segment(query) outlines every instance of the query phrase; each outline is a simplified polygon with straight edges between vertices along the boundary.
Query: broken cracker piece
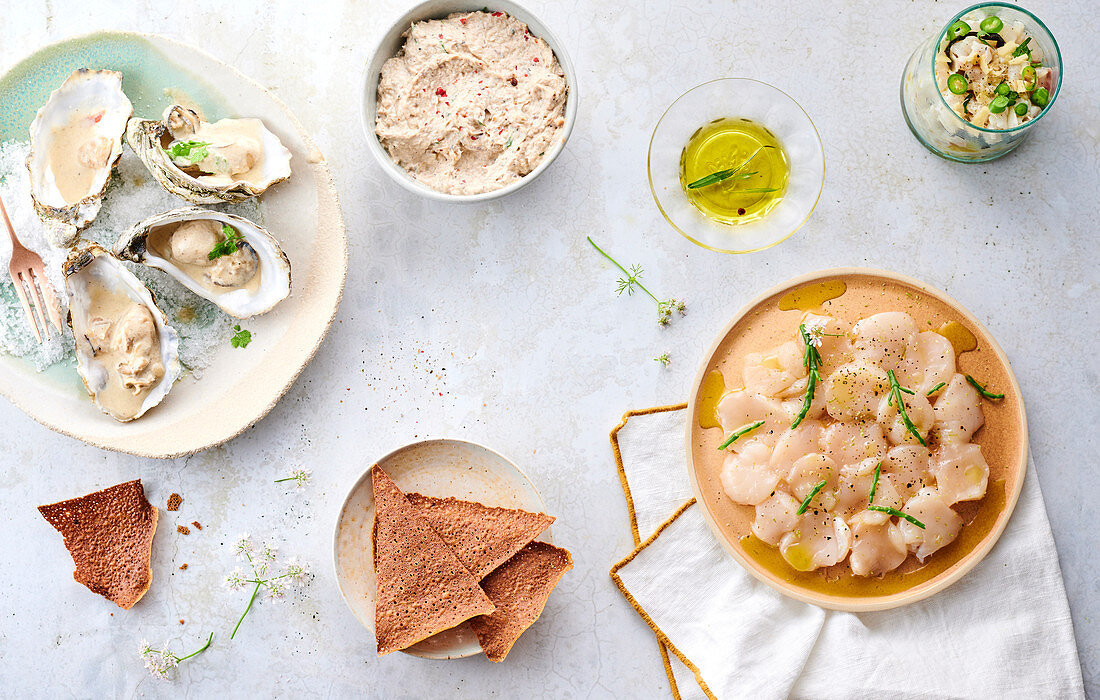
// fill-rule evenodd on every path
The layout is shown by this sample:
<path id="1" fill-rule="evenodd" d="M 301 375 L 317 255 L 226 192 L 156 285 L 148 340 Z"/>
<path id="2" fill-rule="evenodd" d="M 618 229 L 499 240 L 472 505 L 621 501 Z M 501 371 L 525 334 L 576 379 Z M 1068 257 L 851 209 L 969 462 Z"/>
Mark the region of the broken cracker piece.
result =
<path id="1" fill-rule="evenodd" d="M 494 611 L 493 604 L 461 561 L 382 469 L 376 465 L 372 469 L 372 484 L 375 507 L 372 550 L 376 579 L 375 612 L 375 630 L 378 656 L 407 648 L 443 630 L 451 628 L 473 617 Z"/>
<path id="2" fill-rule="evenodd" d="M 569 551 L 543 542 L 532 542 L 480 582 L 497 609 L 493 613 L 474 618 L 470 624 L 488 658 L 495 662 L 503 661 L 516 641 L 541 615 L 550 594 L 564 573 L 574 567 Z"/>
<path id="3" fill-rule="evenodd" d="M 183 525 L 177 525 L 177 532 L 184 535 L 190 535 L 190 529 Z"/>
<path id="4" fill-rule="evenodd" d="M 416 507 L 475 577 L 480 580 L 507 561 L 554 522 L 554 518 L 543 513 L 534 513 L 522 510 L 486 506 L 480 503 L 450 498 L 436 498 L 410 492 L 407 496 L 410 503 Z"/>
<path id="5" fill-rule="evenodd" d="M 125 609 L 129 609 L 144 595 L 151 585 L 151 547 L 158 520 L 158 510 L 146 500 L 141 480 L 134 480 L 80 497 L 39 507 L 40 514 L 61 534 L 75 564 L 73 579 Z"/>
<path id="6" fill-rule="evenodd" d="M 171 493 L 167 501 L 166 508 L 169 511 L 178 511 L 179 507 L 182 502 L 182 497 L 177 493 Z"/>

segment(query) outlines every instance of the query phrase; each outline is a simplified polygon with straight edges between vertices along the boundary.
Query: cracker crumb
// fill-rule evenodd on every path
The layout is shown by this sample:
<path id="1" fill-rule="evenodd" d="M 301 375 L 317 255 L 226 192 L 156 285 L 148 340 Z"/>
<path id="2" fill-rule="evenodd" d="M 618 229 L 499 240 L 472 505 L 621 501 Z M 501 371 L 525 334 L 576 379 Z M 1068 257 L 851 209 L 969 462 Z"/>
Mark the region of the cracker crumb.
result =
<path id="1" fill-rule="evenodd" d="M 199 530 L 203 529 L 201 524 L 197 521 L 192 521 L 192 525 Z"/>
<path id="2" fill-rule="evenodd" d="M 179 624 L 181 625 L 185 624 L 185 620 L 183 619 L 179 619 Z"/>
<path id="3" fill-rule="evenodd" d="M 178 511 L 181 503 L 182 503 L 182 497 L 177 493 L 171 493 L 167 501 L 166 509 L 169 511 Z"/>
<path id="4" fill-rule="evenodd" d="M 184 563 L 178 567 L 180 571 L 181 570 L 185 570 L 187 569 L 189 565 L 186 563 Z"/>
<path id="5" fill-rule="evenodd" d="M 183 525 L 179 525 L 177 528 L 177 532 L 184 535 L 190 535 L 190 529 Z"/>

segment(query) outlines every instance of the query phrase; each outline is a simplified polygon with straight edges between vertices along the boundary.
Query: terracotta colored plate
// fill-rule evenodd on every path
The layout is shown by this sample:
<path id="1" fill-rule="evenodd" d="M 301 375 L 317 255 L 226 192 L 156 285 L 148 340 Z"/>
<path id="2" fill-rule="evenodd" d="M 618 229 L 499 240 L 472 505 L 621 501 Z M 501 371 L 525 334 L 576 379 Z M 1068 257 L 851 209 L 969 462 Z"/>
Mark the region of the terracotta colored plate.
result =
<path id="1" fill-rule="evenodd" d="M 388 454 L 377 462 L 403 491 L 438 497 L 452 497 L 479 502 L 487 506 L 521 509 L 533 512 L 546 512 L 541 498 L 528 478 L 509 460 L 488 448 L 466 441 L 441 439 L 413 443 Z M 371 547 L 374 513 L 372 486 L 368 468 L 359 478 L 346 497 L 336 522 L 334 537 L 334 563 L 337 581 L 343 598 L 356 617 L 371 633 L 373 643 L 375 579 Z M 482 650 L 473 632 L 466 623 L 436 635 L 404 651 L 412 655 L 432 659 L 455 659 L 480 654 Z M 536 540 L 553 543 L 549 527 Z"/>
<path id="2" fill-rule="evenodd" d="M 754 576 L 789 597 L 831 609 L 851 611 L 881 610 L 908 604 L 933 595 L 961 578 L 990 551 L 1005 528 L 1017 501 L 1026 469 L 1028 442 L 1026 418 L 1019 388 L 1003 351 L 979 321 L 948 295 L 915 279 L 890 272 L 859 268 L 844 268 L 821 271 L 798 277 L 768 290 L 737 313 L 708 352 L 696 378 L 690 400 L 686 434 L 689 477 L 708 524 L 728 552 Z M 716 392 L 705 385 L 711 372 L 720 370 L 729 389 L 740 388 L 744 355 L 796 338 L 802 310 L 779 310 L 779 301 L 792 291 L 838 280 L 846 284 L 843 295 L 822 304 L 818 309 L 850 324 L 871 314 L 890 310 L 905 311 L 915 318 L 920 329 L 934 330 L 951 320 L 964 325 L 977 340 L 977 349 L 957 355 L 958 371 L 971 374 L 1007 397 L 1001 401 L 983 401 L 986 423 L 974 436 L 990 467 L 989 488 L 983 500 L 955 506 L 967 524 L 955 542 L 931 556 L 923 567 L 912 554 L 897 570 L 877 579 L 852 576 L 847 563 L 814 572 L 798 572 L 787 564 L 775 549 L 748 535 L 756 508 L 733 503 L 723 495 L 719 480 L 724 454 L 717 449 L 723 438 L 722 429 L 700 427 L 700 410 Z"/>

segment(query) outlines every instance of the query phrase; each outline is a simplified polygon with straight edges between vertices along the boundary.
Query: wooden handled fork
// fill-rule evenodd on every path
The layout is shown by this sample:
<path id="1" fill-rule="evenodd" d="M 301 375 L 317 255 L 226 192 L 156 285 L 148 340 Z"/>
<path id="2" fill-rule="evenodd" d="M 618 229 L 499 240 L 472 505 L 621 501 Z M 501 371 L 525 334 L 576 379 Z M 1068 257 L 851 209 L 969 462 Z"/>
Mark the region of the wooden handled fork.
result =
<path id="1" fill-rule="evenodd" d="M 38 342 L 42 343 L 42 331 L 50 338 L 50 320 L 61 335 L 62 323 L 59 310 L 59 303 L 45 274 L 43 261 L 39 255 L 23 246 L 17 237 L 1 199 L 0 200 L 0 213 L 11 239 L 12 251 L 9 272 L 31 327 Z M 32 303 L 38 315 L 37 320 L 32 307 Z"/>

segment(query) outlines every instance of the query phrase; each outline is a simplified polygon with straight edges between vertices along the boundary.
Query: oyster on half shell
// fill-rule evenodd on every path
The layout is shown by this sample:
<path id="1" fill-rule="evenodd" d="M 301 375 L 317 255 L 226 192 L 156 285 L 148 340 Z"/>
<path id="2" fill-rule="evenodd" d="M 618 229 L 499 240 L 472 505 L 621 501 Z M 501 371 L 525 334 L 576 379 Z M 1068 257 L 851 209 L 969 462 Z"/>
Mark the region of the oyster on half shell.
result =
<path id="1" fill-rule="evenodd" d="M 79 69 L 72 73 L 39 110 L 29 129 L 31 146 L 27 161 L 31 179 L 31 194 L 36 210 L 42 219 L 50 244 L 63 248 L 71 245 L 80 230 L 88 226 L 99 212 L 112 171 L 122 154 L 122 138 L 133 111 L 132 104 L 122 91 L 122 74 L 116 71 Z"/>
<path id="2" fill-rule="evenodd" d="M 117 240 L 113 249 L 116 256 L 162 270 L 195 293 L 211 301 L 231 316 L 244 319 L 267 312 L 290 294 L 291 282 L 290 263 L 276 239 L 260 225 L 242 217 L 198 207 L 184 207 L 147 218 L 133 226 Z"/>
<path id="3" fill-rule="evenodd" d="M 178 104 L 168 107 L 161 121 L 133 118 L 126 127 L 126 139 L 153 176 L 165 189 L 193 203 L 208 204 L 223 202 L 238 202 L 259 195 L 275 184 L 289 178 L 291 174 L 291 153 L 259 118 L 222 119 L 214 123 L 206 122 L 198 112 Z"/>
<path id="4" fill-rule="evenodd" d="M 69 323 L 74 335 L 78 371 L 95 404 L 106 413 L 122 423 L 137 419 L 164 399 L 181 373 L 178 351 L 179 338 L 145 285 L 120 261 L 100 246 L 94 244 L 71 252 L 63 267 L 66 290 L 69 296 Z"/>

